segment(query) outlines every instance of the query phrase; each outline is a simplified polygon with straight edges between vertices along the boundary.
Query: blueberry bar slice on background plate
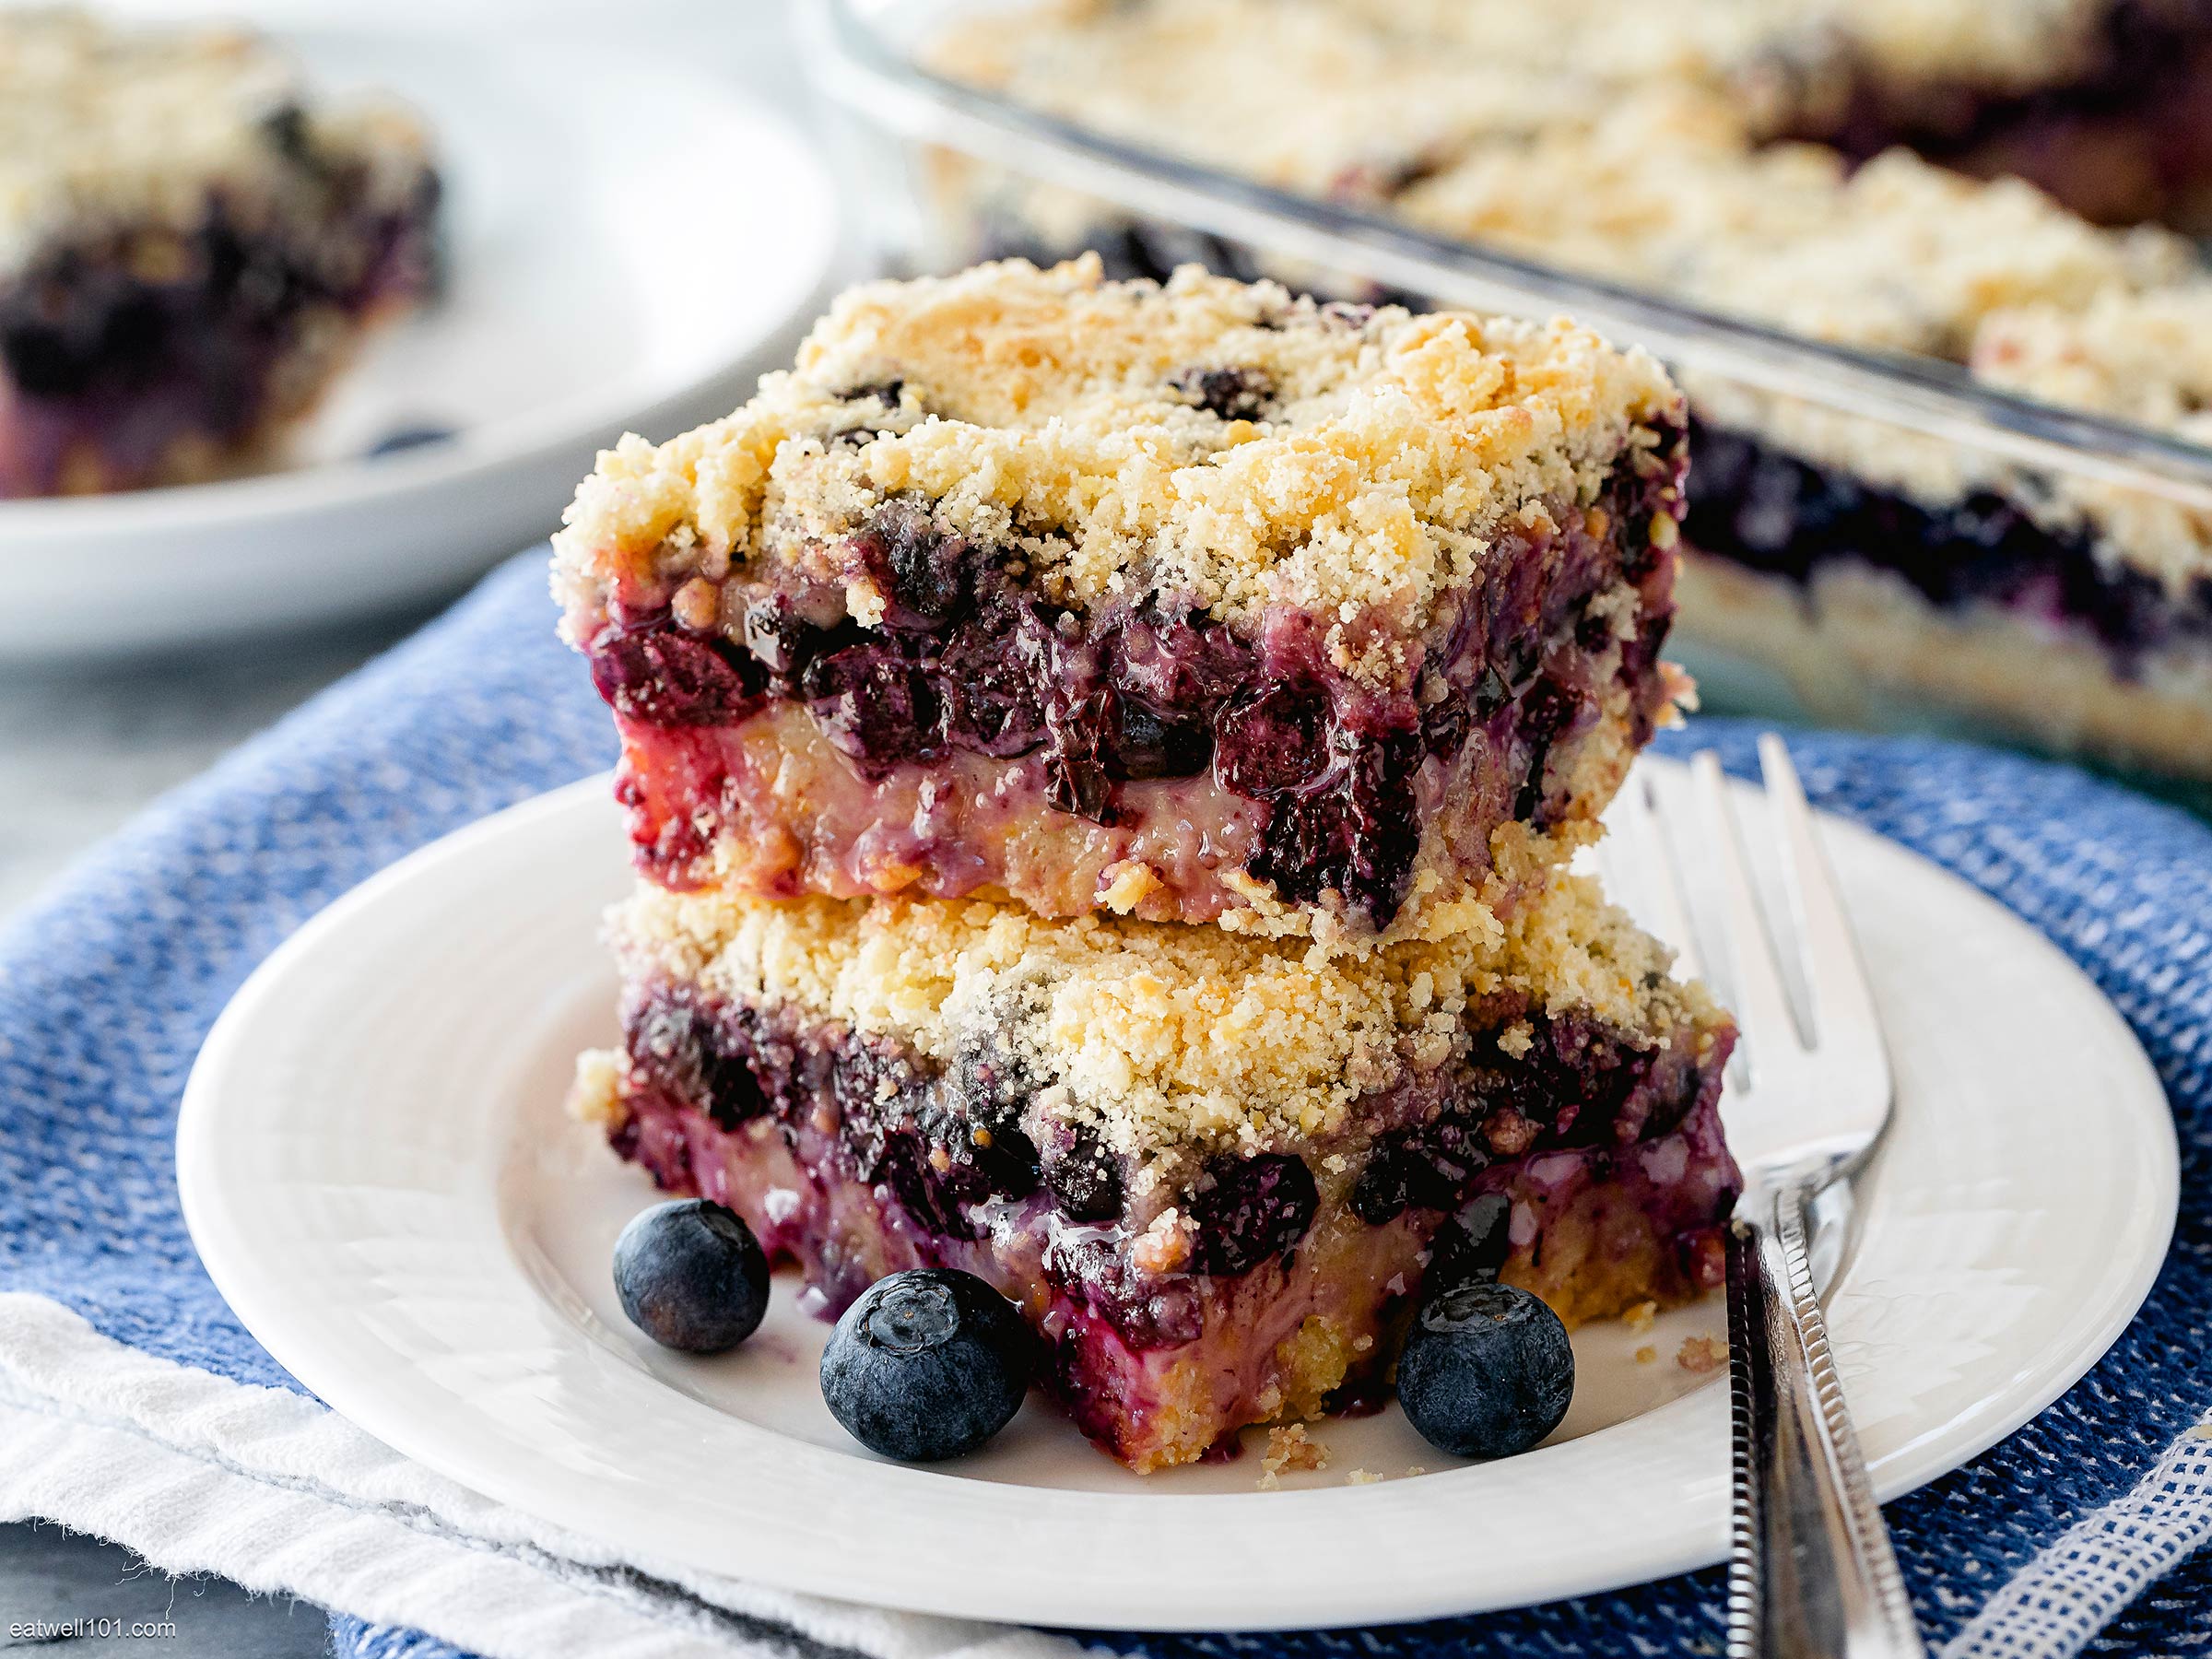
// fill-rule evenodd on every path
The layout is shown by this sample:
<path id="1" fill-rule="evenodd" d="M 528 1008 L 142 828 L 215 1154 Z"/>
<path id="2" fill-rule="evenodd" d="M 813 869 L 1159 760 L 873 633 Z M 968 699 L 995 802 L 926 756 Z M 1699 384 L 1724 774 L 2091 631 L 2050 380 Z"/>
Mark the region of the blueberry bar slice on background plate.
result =
<path id="1" fill-rule="evenodd" d="M 307 101 L 296 69 L 267 42 L 240 29 L 115 29 L 78 13 L 38 9 L 0 14 L 0 498 L 87 493 L 205 480 L 265 463 L 351 356 L 365 329 L 421 301 L 431 286 L 438 182 L 421 127 L 408 112 L 382 101 L 327 108 Z"/>
<path id="2" fill-rule="evenodd" d="M 784 373 L 736 415 L 658 447 L 628 439 L 582 487 L 557 547 L 556 591 L 625 740 L 621 783 L 642 869 L 672 889 L 1009 898 L 1048 916 L 1113 912 L 1347 943 L 1440 933 L 1486 921 L 1588 839 L 1635 751 L 1672 712 L 1677 684 L 1657 656 L 1669 619 L 1685 455 L 1681 399 L 1654 362 L 1573 327 L 1330 304 L 1187 271 L 1164 283 L 1106 283 L 1090 259 L 1042 271 L 1013 260 L 947 278 L 865 286 L 843 297 Z"/>
<path id="3" fill-rule="evenodd" d="M 625 984 L 625 1048 L 582 1059 L 574 1104 L 665 1188 L 709 1196 L 743 1215 L 771 1255 L 801 1265 L 814 1312 L 832 1316 L 882 1275 L 924 1265 L 972 1271 L 1013 1300 L 1045 1340 L 1047 1387 L 1100 1447 L 1138 1471 L 1191 1462 L 1241 1426 L 1356 1408 L 1382 1394 L 1400 1329 L 1429 1274 L 1462 1271 L 1472 1255 L 1544 1298 L 1570 1323 L 1686 1301 L 1720 1281 L 1721 1232 L 1740 1182 L 1722 1137 L 1717 1100 L 1734 1030 L 1700 987 L 1670 979 L 1667 954 L 1579 877 L 1560 875 L 1502 924 L 1353 957 L 1225 931 L 1104 917 L 1056 922 L 977 900 L 771 900 L 641 887 L 612 924 Z"/>

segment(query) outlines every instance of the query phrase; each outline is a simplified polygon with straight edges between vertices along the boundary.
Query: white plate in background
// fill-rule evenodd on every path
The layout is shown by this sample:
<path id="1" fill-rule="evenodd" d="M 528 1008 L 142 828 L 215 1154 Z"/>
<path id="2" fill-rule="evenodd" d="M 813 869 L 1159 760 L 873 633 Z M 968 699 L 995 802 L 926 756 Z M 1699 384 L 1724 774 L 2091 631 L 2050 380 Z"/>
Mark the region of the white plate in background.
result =
<path id="1" fill-rule="evenodd" d="M 279 34 L 320 89 L 384 88 L 416 106 L 433 128 L 445 185 L 450 288 L 431 311 L 380 335 L 312 422 L 289 469 L 239 480 L 91 498 L 0 502 L 0 664 L 200 645 L 232 636 L 376 611 L 431 598 L 550 530 L 598 450 L 629 429 L 661 439 L 727 412 L 748 396 L 758 374 L 784 361 L 833 287 L 839 262 L 837 200 L 827 169 L 789 124 L 724 80 L 626 46 L 532 45 L 524 36 L 307 31 Z M 450 441 L 368 460 L 363 452 L 395 429 L 450 428 Z"/>
<path id="2" fill-rule="evenodd" d="M 1556 1441 L 1514 1460 L 1463 1465 L 1423 1444 L 1396 1411 L 1317 1426 L 1330 1467 L 1258 1492 L 1259 1455 L 1139 1477 L 1111 1463 L 1038 1398 L 981 1454 L 937 1467 L 900 1467 L 862 1452 L 826 1413 L 815 1376 L 824 1328 L 796 1311 L 796 1281 L 781 1275 L 764 1329 L 735 1353 L 705 1360 L 657 1349 L 622 1320 L 608 1278 L 615 1234 L 656 1192 L 561 1110 L 574 1053 L 614 1040 L 615 976 L 597 938 L 600 911 L 629 888 L 620 817 L 597 779 L 488 818 L 393 866 L 309 924 L 251 978 L 212 1031 L 184 1094 L 177 1158 L 185 1216 L 206 1266 L 250 1331 L 300 1381 L 382 1441 L 476 1489 L 641 1559 L 899 1608 L 1064 1626 L 1206 1630 L 1360 1625 L 1492 1608 L 1602 1590 L 1714 1562 L 1727 1542 L 1726 1392 L 1674 1363 L 1684 1337 L 1725 1329 L 1717 1298 L 1637 1332 L 1609 1322 L 1579 1332 L 1576 1406 Z M 1887 1499 L 1953 1469 L 2040 1411 L 2098 1360 L 2140 1305 L 2168 1249 L 2179 1192 L 2175 1135 L 2158 1079 L 2116 1010 L 2052 945 L 1991 900 L 1893 843 L 1830 818 L 1825 831 L 1891 1039 L 1900 1095 L 1890 1135 L 1859 1186 L 1860 1234 L 1828 1299 L 1834 1348 L 1878 1490 Z M 1682 769 L 1646 759 L 1664 783 Z"/>

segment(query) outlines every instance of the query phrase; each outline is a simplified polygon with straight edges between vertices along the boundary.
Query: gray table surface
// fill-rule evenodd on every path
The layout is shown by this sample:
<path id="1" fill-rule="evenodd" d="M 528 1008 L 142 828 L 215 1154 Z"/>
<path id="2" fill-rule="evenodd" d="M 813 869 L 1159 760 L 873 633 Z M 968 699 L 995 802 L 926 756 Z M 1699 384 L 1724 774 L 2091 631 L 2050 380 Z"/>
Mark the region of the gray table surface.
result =
<path id="1" fill-rule="evenodd" d="M 416 615 L 279 642 L 258 641 L 202 656 L 0 676 L 0 921 L 19 909 L 56 873 L 160 793 L 189 777 L 421 622 Z M 294 1659 L 328 1651 L 326 1618 L 311 1605 L 253 1597 L 220 1579 L 173 1579 L 148 1569 L 127 1550 L 45 1525 L 0 1526 L 0 1651 L 84 1652 L 113 1643 L 89 1624 L 84 1635 L 57 1641 L 9 1635 L 13 1624 L 112 1618 L 157 1625 L 155 1649 L 168 1659 Z M 788 35 L 788 0 L 649 0 L 621 8 L 624 41 L 679 53 L 690 63 L 716 66 L 771 103 L 805 117 L 803 86 Z M 254 16 L 280 27 L 290 19 L 431 29 L 453 25 L 451 0 L 258 0 L 210 7 L 205 0 L 178 0 L 174 12 Z M 465 23 L 473 29 L 512 22 L 532 37 L 590 33 L 608 15 L 592 0 L 471 0 Z"/>

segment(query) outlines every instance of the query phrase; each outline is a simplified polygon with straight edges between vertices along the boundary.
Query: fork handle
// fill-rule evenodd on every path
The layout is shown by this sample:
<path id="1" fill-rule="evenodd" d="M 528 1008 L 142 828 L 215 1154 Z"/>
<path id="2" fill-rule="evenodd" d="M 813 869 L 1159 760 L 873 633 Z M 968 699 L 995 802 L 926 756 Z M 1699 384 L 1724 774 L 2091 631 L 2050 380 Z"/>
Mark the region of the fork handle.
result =
<path id="1" fill-rule="evenodd" d="M 1738 1214 L 1726 1249 L 1734 1455 L 1734 1514 L 1728 1602 L 1728 1659 L 1921 1659 L 1924 1653 L 1844 1402 L 1808 1265 L 1805 1188 L 1784 1184 L 1769 1203 Z"/>

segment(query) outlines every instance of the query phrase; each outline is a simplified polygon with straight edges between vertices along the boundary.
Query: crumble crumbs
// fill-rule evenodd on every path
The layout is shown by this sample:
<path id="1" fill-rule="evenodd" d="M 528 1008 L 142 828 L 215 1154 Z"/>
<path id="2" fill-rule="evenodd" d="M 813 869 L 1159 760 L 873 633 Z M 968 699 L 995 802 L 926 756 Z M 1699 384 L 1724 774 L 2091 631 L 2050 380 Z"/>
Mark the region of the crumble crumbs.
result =
<path id="1" fill-rule="evenodd" d="M 594 1049 L 580 1053 L 575 1064 L 574 1077 L 564 1102 L 566 1113 L 572 1120 L 606 1127 L 618 1123 L 623 1115 L 623 1057 L 618 1050 Z"/>
<path id="2" fill-rule="evenodd" d="M 1709 1374 L 1725 1363 L 1728 1350 L 1725 1341 L 1708 1335 L 1698 1335 L 1685 1338 L 1677 1353 L 1676 1361 L 1680 1368 L 1695 1374 Z"/>
<path id="3" fill-rule="evenodd" d="M 1104 881 L 1098 892 L 1099 903 L 1118 914 L 1130 914 L 1151 893 L 1162 886 L 1157 872 L 1143 860 L 1123 860 L 1108 865 L 1101 873 Z"/>
<path id="4" fill-rule="evenodd" d="M 1631 1331 L 1640 1334 L 1649 1331 L 1654 1323 L 1658 1310 L 1656 1301 L 1647 1299 L 1627 1309 L 1622 1316 L 1624 1322 Z"/>
<path id="5" fill-rule="evenodd" d="M 1638 1365 L 1649 1365 L 1654 1363 L 1657 1358 L 1657 1351 L 1654 1346 L 1645 1345 L 1636 1348 L 1633 1358 Z"/>
<path id="6" fill-rule="evenodd" d="M 1381 1483 L 1388 1477 L 1359 1466 L 1348 1472 L 1346 1477 L 1346 1484 L 1354 1486 Z"/>
<path id="7" fill-rule="evenodd" d="M 1311 1436 L 1303 1423 L 1271 1427 L 1258 1488 L 1264 1490 L 1277 1489 L 1282 1471 L 1307 1472 L 1326 1469 L 1328 1462 L 1326 1444 Z"/>

